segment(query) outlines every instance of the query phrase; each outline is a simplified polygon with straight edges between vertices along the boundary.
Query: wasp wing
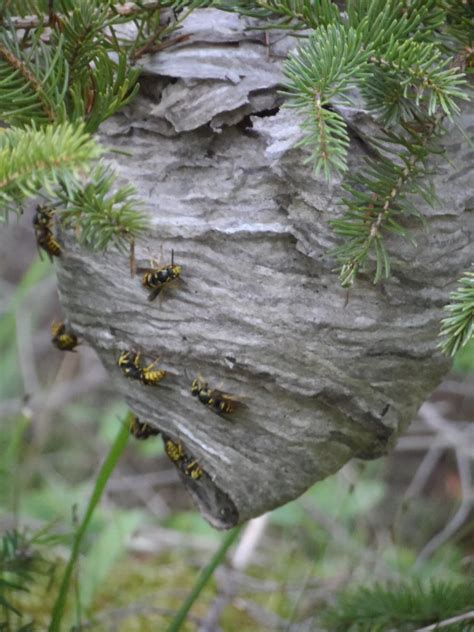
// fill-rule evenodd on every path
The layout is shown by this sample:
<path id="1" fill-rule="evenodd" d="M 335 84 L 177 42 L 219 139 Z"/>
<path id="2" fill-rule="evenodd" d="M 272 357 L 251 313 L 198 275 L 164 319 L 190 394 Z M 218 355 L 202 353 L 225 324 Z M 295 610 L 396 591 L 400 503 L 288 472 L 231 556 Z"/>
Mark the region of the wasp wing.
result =
<path id="1" fill-rule="evenodd" d="M 148 297 L 148 301 L 153 301 L 160 293 L 163 288 L 163 285 L 160 285 L 156 287 L 149 293 Z"/>

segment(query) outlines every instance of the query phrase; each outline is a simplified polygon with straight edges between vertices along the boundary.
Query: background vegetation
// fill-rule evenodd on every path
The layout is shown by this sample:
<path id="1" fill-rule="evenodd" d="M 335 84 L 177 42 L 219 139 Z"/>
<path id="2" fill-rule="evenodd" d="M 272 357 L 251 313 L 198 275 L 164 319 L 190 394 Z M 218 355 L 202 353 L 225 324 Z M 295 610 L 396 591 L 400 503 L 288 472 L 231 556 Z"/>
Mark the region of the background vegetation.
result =
<path id="1" fill-rule="evenodd" d="M 245 527 L 193 607 L 182 630 L 236 631 L 275 630 L 412 630 L 474 610 L 472 585 L 474 553 L 472 462 L 474 455 L 474 348 L 472 344 L 457 356 L 454 371 L 433 395 L 391 456 L 372 462 L 352 462 L 338 474 L 314 486 L 303 497 Z M 127 413 L 93 351 L 81 346 L 76 353 L 60 353 L 50 345 L 49 322 L 60 314 L 52 265 L 37 258 L 29 216 L 1 230 L 0 413 L 0 488 L 2 548 L 0 552 L 0 630 L 47 630 L 72 542 L 99 471 Z M 164 456 L 160 438 L 139 442 L 131 438 L 82 542 L 61 629 L 140 631 L 165 630 L 226 535 L 210 528 L 195 511 L 170 461 Z M 449 630 L 472 629 L 473 619 L 447 626 Z M 406 586 L 384 593 L 385 585 Z"/>
<path id="2" fill-rule="evenodd" d="M 444 630 L 474 629 L 472 486 L 474 388 L 474 344 L 466 345 L 456 356 L 455 369 L 422 410 L 393 455 L 372 463 L 352 462 L 335 476 L 317 484 L 299 499 L 229 535 L 213 531 L 194 510 L 158 440 L 126 443 L 127 410 L 91 349 L 80 347 L 77 353 L 61 354 L 50 345 L 50 321 L 61 318 L 52 265 L 37 258 L 29 210 L 0 234 L 0 506 L 0 631 L 56 630 L 197 630 L 201 632 L 273 630 L 427 630 L 440 621 Z M 131 62 L 171 44 L 181 21 L 195 7 L 213 5 L 270 20 L 277 28 L 311 28 L 312 35 L 286 64 L 287 92 L 293 106 L 308 114 L 305 129 L 317 171 L 344 171 L 349 132 L 331 104 L 344 101 L 354 84 L 361 90 L 369 110 L 385 124 L 385 136 L 373 142 L 379 160 L 368 163 L 368 173 L 346 181 L 348 216 L 333 227 L 346 240 L 339 251 L 342 283 L 352 285 L 360 269 L 375 262 L 374 281 L 390 275 L 390 258 L 382 239 L 386 231 L 408 236 L 398 219 L 416 212 L 407 197 L 414 192 L 431 199 L 423 184 L 443 121 L 458 113 L 458 100 L 466 98 L 463 68 L 472 67 L 472 33 L 468 3 L 455 0 L 412 0 L 406 16 L 400 2 L 369 0 L 350 3 L 343 21 L 337 5 L 325 0 L 271 0 L 255 2 L 165 0 L 161 3 L 137 2 L 129 15 L 127 5 L 96 0 L 6 0 L 0 10 L 0 104 L 2 123 L 11 126 L 0 135 L 0 203 L 7 219 L 40 192 L 59 209 L 63 225 L 74 228 L 84 246 L 100 249 L 110 244 L 126 249 L 147 225 L 132 186 L 115 187 L 113 174 L 97 161 L 103 151 L 88 134 L 135 96 L 138 75 Z M 453 353 L 469 339 L 473 328 L 473 276 L 468 270 L 444 325 L 446 353 Z M 120 36 L 125 22 L 136 26 L 132 41 Z M 188 617 L 182 609 L 202 587 Z M 199 573 L 210 562 L 216 568 L 213 577 Z M 386 151 L 390 143 L 401 145 L 402 153 Z"/>

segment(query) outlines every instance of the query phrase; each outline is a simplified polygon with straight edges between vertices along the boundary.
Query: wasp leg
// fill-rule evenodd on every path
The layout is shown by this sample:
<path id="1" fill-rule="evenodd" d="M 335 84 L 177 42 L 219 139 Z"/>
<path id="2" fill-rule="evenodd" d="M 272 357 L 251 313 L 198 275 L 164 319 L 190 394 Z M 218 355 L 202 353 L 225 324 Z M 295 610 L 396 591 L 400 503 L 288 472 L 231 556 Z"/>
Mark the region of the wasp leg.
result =
<path id="1" fill-rule="evenodd" d="M 130 257 L 129 255 L 130 270 L 131 278 L 134 278 L 137 272 L 137 264 L 135 254 L 135 241 L 133 238 L 130 243 Z"/>
<path id="2" fill-rule="evenodd" d="M 148 297 L 148 301 L 152 301 L 160 294 L 163 287 L 164 286 L 160 285 L 152 290 L 149 294 Z"/>
<path id="3" fill-rule="evenodd" d="M 159 356 L 158 358 L 149 365 L 142 370 L 144 371 L 149 371 L 159 362 L 160 358 Z"/>

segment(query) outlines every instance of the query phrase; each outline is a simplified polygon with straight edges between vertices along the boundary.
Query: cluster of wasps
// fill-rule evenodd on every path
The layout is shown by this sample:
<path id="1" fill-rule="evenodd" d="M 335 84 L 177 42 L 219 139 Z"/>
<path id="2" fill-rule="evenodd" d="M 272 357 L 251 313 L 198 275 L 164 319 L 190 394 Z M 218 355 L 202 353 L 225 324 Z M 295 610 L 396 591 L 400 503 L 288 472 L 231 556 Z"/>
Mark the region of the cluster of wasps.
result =
<path id="1" fill-rule="evenodd" d="M 128 350 L 121 352 L 117 362 L 125 377 L 138 380 L 145 385 L 156 385 L 170 373 L 162 369 L 155 368 L 158 359 L 147 366 L 143 366 L 140 353 L 133 350 Z M 240 403 L 234 396 L 218 389 L 209 388 L 208 383 L 199 374 L 191 383 L 191 394 L 216 414 L 231 414 L 236 410 Z M 143 274 L 141 282 L 143 287 L 149 290 L 148 300 L 152 301 L 159 295 L 165 287 L 181 277 L 182 267 L 174 263 L 174 251 L 171 250 L 171 263 L 161 267 L 138 267 L 133 264 L 133 270 Z"/>
<path id="2" fill-rule="evenodd" d="M 163 435 L 163 439 L 166 453 L 169 458 L 184 475 L 196 480 L 200 478 L 205 473 L 195 458 L 186 453 L 181 442 L 174 442 L 168 435 Z"/>
<path id="3" fill-rule="evenodd" d="M 130 433 L 138 440 L 146 440 L 153 436 L 157 436 L 160 434 L 160 430 L 149 424 L 144 422 L 141 422 L 137 416 L 133 416 L 130 426 Z"/>
<path id="4" fill-rule="evenodd" d="M 131 434 L 138 440 L 144 440 L 162 434 L 166 454 L 182 474 L 196 480 L 202 476 L 203 472 L 196 459 L 187 453 L 181 442 L 176 442 L 153 426 L 140 420 L 135 415 L 130 427 Z M 141 352 L 131 349 L 120 352 L 117 363 L 125 377 L 135 380 L 146 386 L 155 386 L 172 373 L 156 367 L 159 359 L 147 364 L 143 362 Z M 153 301 L 161 294 L 162 290 L 181 277 L 182 267 L 174 263 L 174 251 L 171 250 L 171 263 L 163 266 L 152 263 L 151 267 L 136 267 L 133 250 L 132 253 L 132 275 L 136 272 L 142 273 L 141 284 L 148 292 L 148 300 Z M 190 391 L 192 396 L 211 411 L 219 415 L 229 415 L 235 412 L 241 403 L 236 397 L 217 388 L 210 388 L 207 382 L 200 374 L 192 381 Z M 33 221 L 37 244 L 41 254 L 41 249 L 47 253 L 51 261 L 62 254 L 62 248 L 54 234 L 54 220 L 55 212 L 51 207 L 37 206 Z M 64 321 L 52 322 L 51 328 L 52 344 L 61 351 L 74 351 L 79 343 L 77 336 Z"/>
<path id="5" fill-rule="evenodd" d="M 52 208 L 45 206 L 37 205 L 33 220 L 33 225 L 35 233 L 37 245 L 41 256 L 41 250 L 45 251 L 52 262 L 53 257 L 61 257 L 62 249 L 60 244 L 54 235 L 54 230 L 53 228 L 55 212 Z"/>
<path id="6" fill-rule="evenodd" d="M 33 220 L 33 224 L 38 248 L 41 258 L 41 251 L 46 252 L 51 262 L 54 257 L 60 257 L 62 253 L 62 248 L 54 233 L 54 224 L 55 212 L 53 208 L 47 206 L 37 205 Z M 62 351 L 74 351 L 79 343 L 77 337 L 73 331 L 68 327 L 64 321 L 54 322 L 51 324 L 51 343 L 58 349 Z"/>
<path id="7" fill-rule="evenodd" d="M 157 436 L 161 434 L 163 441 L 166 455 L 171 460 L 181 473 L 195 480 L 201 478 L 204 473 L 197 460 L 185 451 L 183 444 L 180 441 L 176 442 L 171 439 L 171 437 L 163 433 L 155 427 L 145 422 L 142 422 L 137 416 L 133 416 L 130 426 L 130 433 L 138 440 L 146 440 L 153 436 Z"/>
<path id="8" fill-rule="evenodd" d="M 144 367 L 141 358 L 141 353 L 131 350 L 122 351 L 117 362 L 125 377 L 137 380 L 146 385 L 157 385 L 170 373 L 162 369 L 155 369 L 158 359 Z M 212 411 L 220 415 L 225 415 L 233 413 L 241 403 L 233 396 L 218 389 L 212 389 L 200 374 L 191 383 L 191 395 L 195 397 Z M 180 277 L 182 272 L 182 267 L 174 263 L 174 250 L 171 254 L 171 263 L 162 267 L 141 268 L 136 266 L 135 270 L 143 274 L 141 282 L 143 287 L 149 290 L 148 300 L 152 301 L 159 295 L 165 287 Z M 172 440 L 168 435 L 161 432 L 166 454 L 182 474 L 194 480 L 200 479 L 205 472 L 194 457 L 187 453 L 181 442 Z M 130 431 L 135 438 L 141 440 L 160 434 L 159 430 L 147 423 L 142 422 L 134 416 Z"/>

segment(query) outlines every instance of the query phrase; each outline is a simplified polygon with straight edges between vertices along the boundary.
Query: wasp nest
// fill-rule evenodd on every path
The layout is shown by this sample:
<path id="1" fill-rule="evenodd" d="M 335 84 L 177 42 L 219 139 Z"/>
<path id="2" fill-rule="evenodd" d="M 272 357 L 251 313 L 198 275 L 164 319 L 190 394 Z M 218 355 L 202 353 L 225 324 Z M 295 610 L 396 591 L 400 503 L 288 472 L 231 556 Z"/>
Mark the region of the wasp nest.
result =
<path id="1" fill-rule="evenodd" d="M 137 266 L 149 266 L 150 255 L 166 264 L 180 265 L 180 277 L 150 302 L 141 275 L 131 278 L 128 259 L 115 251 L 98 255 L 82 250 L 70 240 L 58 265 L 61 298 L 66 314 L 75 331 L 95 348 L 135 414 L 170 437 L 169 450 L 205 517 L 216 526 L 229 527 L 289 501 L 354 457 L 370 459 L 384 454 L 449 367 L 436 348 L 441 310 L 455 279 L 470 262 L 474 215 L 466 210 L 474 193 L 467 163 L 468 149 L 455 131 L 447 140 L 451 162 L 441 163 L 434 183 L 441 201 L 435 209 L 416 201 L 428 220 L 427 227 L 413 226 L 417 247 L 394 237 L 388 245 L 395 254 L 392 279 L 375 287 L 368 277 L 349 293 L 340 287 L 334 261 L 327 255 L 335 240 L 327 222 L 342 212 L 340 181 L 329 183 L 314 177 L 304 151 L 294 147 L 301 134 L 295 112 L 281 108 L 282 63 L 292 40 L 271 33 L 269 43 L 260 31 L 245 30 L 246 22 L 235 15 L 204 9 L 193 14 L 185 23 L 182 43 L 145 61 L 141 96 L 124 112 L 105 125 L 105 143 L 133 154 L 115 159 L 117 169 L 136 186 L 150 208 L 151 228 L 145 239 L 136 245 Z M 358 169 L 367 153 L 364 138 L 376 126 L 362 110 L 344 111 L 353 132 L 350 166 Z M 166 379 L 152 385 L 127 377 L 116 363 L 121 352 L 141 352 L 139 371 L 166 371 Z M 219 410 L 215 395 L 228 397 L 232 410 Z M 190 392 L 194 379 L 203 392 Z M 159 366 L 146 368 L 159 356 Z"/>

